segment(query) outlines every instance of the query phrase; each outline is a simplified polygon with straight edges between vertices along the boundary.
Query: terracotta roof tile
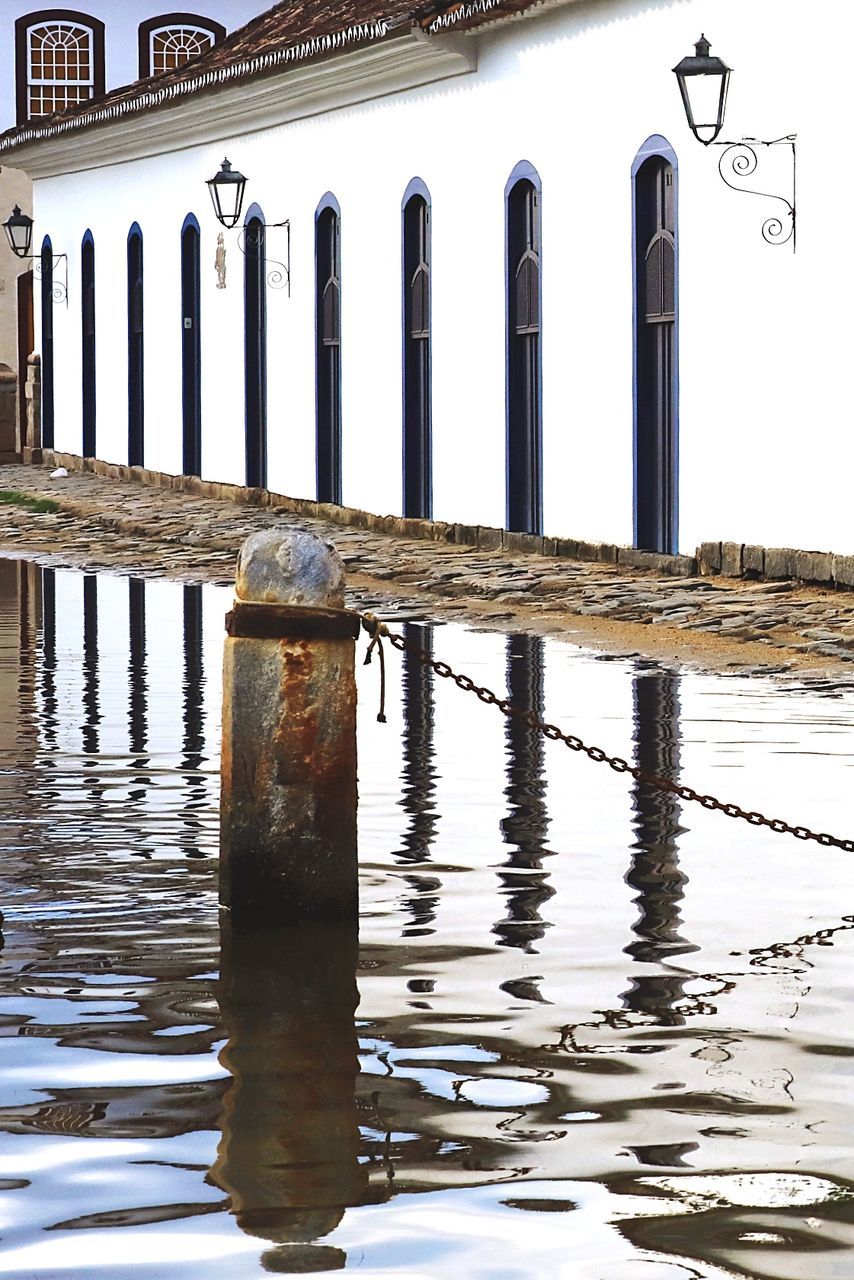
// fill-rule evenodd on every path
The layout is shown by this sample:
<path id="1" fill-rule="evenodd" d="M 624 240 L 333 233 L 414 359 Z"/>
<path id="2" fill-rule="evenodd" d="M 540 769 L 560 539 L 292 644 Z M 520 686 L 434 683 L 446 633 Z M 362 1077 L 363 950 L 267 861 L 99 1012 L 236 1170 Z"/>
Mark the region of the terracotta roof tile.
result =
<path id="1" fill-rule="evenodd" d="M 510 16 L 538 6 L 541 0 L 465 0 L 461 3 L 419 2 L 415 0 L 338 0 L 332 5 L 313 0 L 284 0 L 233 32 L 212 49 L 176 69 L 111 90 L 106 94 L 53 115 L 34 120 L 0 134 L 0 154 L 43 137 L 52 137 L 146 110 L 217 85 L 268 74 L 294 63 L 327 56 L 345 47 L 374 42 L 396 29 L 410 24 L 428 30 L 469 29 L 503 16 Z"/>

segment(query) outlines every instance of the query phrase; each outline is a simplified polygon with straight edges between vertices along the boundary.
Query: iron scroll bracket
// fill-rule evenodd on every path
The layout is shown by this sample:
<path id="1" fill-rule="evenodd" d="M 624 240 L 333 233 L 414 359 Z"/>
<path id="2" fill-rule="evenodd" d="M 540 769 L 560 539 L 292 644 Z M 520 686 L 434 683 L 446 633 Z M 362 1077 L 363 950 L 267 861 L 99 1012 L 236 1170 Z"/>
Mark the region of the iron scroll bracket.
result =
<path id="1" fill-rule="evenodd" d="M 711 145 L 722 148 L 718 163 L 719 173 L 724 183 L 732 190 L 776 201 L 785 206 L 785 212 L 768 217 L 762 224 L 761 233 L 765 242 L 771 245 L 781 245 L 791 242 L 792 252 L 796 251 L 796 134 L 792 134 L 771 140 L 761 140 L 749 137 L 736 141 L 715 142 Z M 792 161 L 791 198 L 744 184 L 744 180 L 750 179 L 761 167 L 760 150 L 778 146 L 790 147 Z"/>
<path id="2" fill-rule="evenodd" d="M 66 253 L 52 254 L 51 299 L 54 305 L 64 303 L 68 308 L 68 261 Z M 34 280 L 41 281 L 43 277 L 42 254 L 26 256 L 25 260 L 32 262 L 32 271 Z M 57 275 L 57 265 L 61 265 L 61 273 Z"/>
<path id="3" fill-rule="evenodd" d="M 266 284 L 272 289 L 277 290 L 286 289 L 288 298 L 291 294 L 290 247 L 290 221 L 286 220 L 270 224 L 254 222 L 242 227 L 238 235 L 238 246 L 243 254 L 247 256 L 247 248 L 251 249 L 256 248 L 259 229 L 265 231 L 276 229 L 285 229 L 285 263 L 266 255 L 266 234 L 265 238 L 265 256 Z"/>

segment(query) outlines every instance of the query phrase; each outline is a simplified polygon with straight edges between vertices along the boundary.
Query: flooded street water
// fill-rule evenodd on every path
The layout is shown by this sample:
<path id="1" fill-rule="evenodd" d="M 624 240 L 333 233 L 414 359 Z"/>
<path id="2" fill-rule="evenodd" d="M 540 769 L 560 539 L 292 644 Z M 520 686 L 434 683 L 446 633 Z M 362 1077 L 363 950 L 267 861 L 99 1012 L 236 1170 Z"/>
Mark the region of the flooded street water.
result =
<path id="1" fill-rule="evenodd" d="M 47 569 L 0 559 L 0 897 L 5 945 L 0 956 L 0 1277 L 207 1280 L 354 1269 L 360 1276 L 489 1280 L 673 1280 L 740 1276 L 816 1280 L 854 1276 L 854 865 L 849 854 L 792 840 L 657 793 L 538 737 L 396 653 L 388 655 L 388 725 L 376 724 L 377 669 L 360 667 L 360 926 L 221 938 L 216 901 L 221 638 L 231 591 Z M 854 691 L 832 685 L 676 671 L 533 637 L 408 622 L 407 634 L 453 666 L 609 751 L 769 814 L 848 837 L 854 828 Z"/>

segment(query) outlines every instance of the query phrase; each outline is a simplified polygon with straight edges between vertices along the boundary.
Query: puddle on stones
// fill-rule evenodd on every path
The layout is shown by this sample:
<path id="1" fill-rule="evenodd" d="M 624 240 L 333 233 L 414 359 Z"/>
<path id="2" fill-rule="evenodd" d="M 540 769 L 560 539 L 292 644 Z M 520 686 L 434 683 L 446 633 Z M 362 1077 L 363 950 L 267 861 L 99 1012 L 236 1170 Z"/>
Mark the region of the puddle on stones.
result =
<path id="1" fill-rule="evenodd" d="M 204 1280 L 355 1269 L 363 1277 L 620 1280 L 745 1276 L 811 1280 L 854 1275 L 854 1033 L 851 1020 L 854 890 L 851 858 L 683 804 L 550 744 L 407 659 L 389 654 L 388 725 L 376 724 L 376 667 L 360 668 L 361 925 L 219 939 L 216 876 L 221 644 L 229 591 L 46 569 L 0 560 L 0 889 L 5 945 L 0 956 L 0 1277 Z M 853 834 L 854 696 L 850 690 L 672 671 L 644 661 L 612 660 L 558 641 L 407 623 L 410 637 L 489 686 L 608 750 L 741 804 L 842 835 Z"/>

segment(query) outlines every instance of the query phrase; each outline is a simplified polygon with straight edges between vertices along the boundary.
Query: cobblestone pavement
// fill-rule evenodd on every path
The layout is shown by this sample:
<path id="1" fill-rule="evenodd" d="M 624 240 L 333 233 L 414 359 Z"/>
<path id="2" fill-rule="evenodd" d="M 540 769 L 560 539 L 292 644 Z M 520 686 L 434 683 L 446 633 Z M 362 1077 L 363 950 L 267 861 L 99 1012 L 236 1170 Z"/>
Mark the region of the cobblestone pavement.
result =
<path id="1" fill-rule="evenodd" d="M 775 671 L 839 668 L 854 661 L 854 593 L 800 587 L 796 584 L 702 577 L 673 579 L 622 567 L 469 549 L 451 544 L 402 539 L 266 509 L 108 480 L 83 472 L 52 481 L 44 468 L 0 465 L 0 490 L 51 498 L 62 506 L 59 513 L 45 514 L 0 502 L 0 552 L 51 563 L 197 581 L 232 583 L 236 552 L 249 533 L 278 524 L 308 529 L 334 541 L 346 565 L 353 603 L 393 618 L 412 616 L 460 617 L 489 626 L 557 633 L 614 652 L 637 652 L 710 666 Z"/>

